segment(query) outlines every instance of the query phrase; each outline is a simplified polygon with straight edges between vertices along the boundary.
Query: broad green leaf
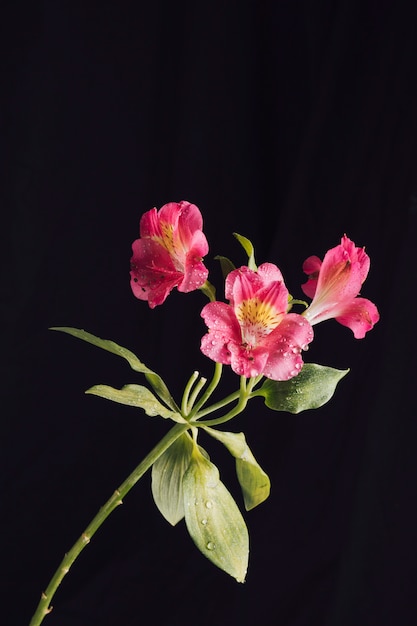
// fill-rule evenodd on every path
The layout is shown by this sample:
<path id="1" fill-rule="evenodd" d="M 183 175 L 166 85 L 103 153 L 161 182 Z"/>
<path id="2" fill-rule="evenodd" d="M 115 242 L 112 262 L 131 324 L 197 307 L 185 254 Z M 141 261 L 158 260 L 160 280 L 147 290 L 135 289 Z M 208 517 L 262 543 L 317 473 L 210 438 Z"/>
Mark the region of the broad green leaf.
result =
<path id="1" fill-rule="evenodd" d="M 226 257 L 220 255 L 216 255 L 218 256 L 214 256 L 215 260 L 219 260 L 221 267 L 223 278 L 225 279 L 230 272 L 236 269 L 235 265 L 233 264 L 231 260 Z"/>
<path id="2" fill-rule="evenodd" d="M 110 340 L 106 340 L 99 338 L 92 334 L 84 330 L 70 327 L 53 327 L 49 329 L 66 333 L 90 343 L 107 351 L 122 357 L 127 361 L 132 369 L 137 372 L 143 373 L 161 400 L 165 402 L 174 412 L 179 410 L 166 385 L 160 376 L 148 368 L 138 359 L 134 353 L 127 349 Z"/>
<path id="3" fill-rule="evenodd" d="M 254 249 L 253 245 L 249 239 L 237 233 L 233 233 L 236 238 L 242 246 L 247 254 L 249 258 L 248 259 L 248 267 L 252 270 L 257 271 L 257 266 L 255 262 Z"/>
<path id="4" fill-rule="evenodd" d="M 183 483 L 185 518 L 188 531 L 196 545 L 203 554 L 217 566 L 233 577 L 239 582 L 244 582 L 247 569 L 249 554 L 249 538 L 245 522 L 232 496 L 220 480 L 217 467 L 208 460 L 195 446 L 189 466 L 184 476 Z"/>
<path id="5" fill-rule="evenodd" d="M 236 472 L 242 491 L 246 510 L 250 510 L 267 499 L 270 492 L 270 480 L 268 476 L 257 462 L 250 449 L 246 441 L 244 433 L 234 433 L 221 431 L 204 426 L 204 430 L 214 438 L 222 442 L 236 460 Z"/>
<path id="6" fill-rule="evenodd" d="M 152 416 L 160 416 L 181 423 L 185 423 L 184 419 L 180 414 L 170 410 L 160 403 L 150 390 L 143 386 L 134 384 L 129 384 L 119 389 L 106 385 L 96 385 L 87 390 L 85 393 L 99 396 L 112 401 L 122 404 L 137 407 L 144 409 L 147 415 Z"/>
<path id="7" fill-rule="evenodd" d="M 184 516 L 184 500 L 182 484 L 183 476 L 189 465 L 193 447 L 193 443 L 188 433 L 184 433 L 159 457 L 152 467 L 152 481 L 151 485 L 153 497 L 156 505 L 161 513 L 169 523 L 175 526 Z"/>
<path id="8" fill-rule="evenodd" d="M 304 410 L 313 409 L 320 407 L 330 400 L 334 393 L 338 382 L 349 372 L 349 369 L 345 370 L 340 370 L 333 368 L 316 364 L 306 363 L 303 367 L 300 373 L 295 377 L 287 381 L 278 381 L 266 380 L 260 389 L 256 391 L 253 395 L 259 395 L 265 397 L 265 404 L 270 408 L 277 411 L 284 411 L 296 414 Z"/>

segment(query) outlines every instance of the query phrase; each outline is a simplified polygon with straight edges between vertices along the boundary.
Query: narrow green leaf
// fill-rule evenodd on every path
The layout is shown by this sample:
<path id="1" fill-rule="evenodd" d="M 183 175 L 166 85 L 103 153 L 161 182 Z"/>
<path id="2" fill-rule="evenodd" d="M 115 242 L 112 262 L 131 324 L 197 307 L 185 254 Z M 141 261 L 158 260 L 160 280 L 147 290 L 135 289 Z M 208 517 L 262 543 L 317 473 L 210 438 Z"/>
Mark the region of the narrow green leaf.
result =
<path id="1" fill-rule="evenodd" d="M 260 389 L 256 391 L 253 395 L 259 395 L 265 397 L 265 404 L 270 408 L 277 411 L 284 411 L 296 414 L 304 410 L 313 409 L 320 407 L 330 400 L 334 393 L 338 382 L 349 372 L 349 369 L 345 370 L 340 370 L 333 368 L 316 364 L 306 363 L 303 367 L 300 373 L 295 377 L 287 381 L 278 381 L 266 380 Z"/>
<path id="2" fill-rule="evenodd" d="M 151 485 L 153 497 L 156 505 L 163 516 L 168 522 L 174 526 L 184 517 L 184 500 L 182 483 L 184 474 L 189 465 L 193 447 L 193 443 L 188 433 L 184 433 L 159 457 L 152 467 L 152 481 Z"/>
<path id="3" fill-rule="evenodd" d="M 207 427 L 203 427 L 205 431 L 224 445 L 236 460 L 236 472 L 242 491 L 246 510 L 250 510 L 267 499 L 270 493 L 270 480 L 268 476 L 258 463 L 252 453 L 246 441 L 244 433 L 234 433 L 221 431 Z"/>
<path id="4" fill-rule="evenodd" d="M 218 256 L 214 256 L 215 260 L 219 260 L 221 267 L 223 278 L 224 279 L 226 278 L 228 274 L 236 268 L 232 261 L 226 257 L 220 255 L 216 255 Z"/>
<path id="5" fill-rule="evenodd" d="M 180 414 L 170 410 L 160 403 L 150 390 L 143 386 L 134 384 L 127 384 L 119 390 L 107 385 L 96 385 L 87 390 L 85 393 L 99 396 L 112 401 L 122 404 L 137 407 L 144 409 L 147 415 L 152 416 L 160 416 L 166 419 L 171 419 L 176 422 L 185 423 L 184 419 Z"/>
<path id="6" fill-rule="evenodd" d="M 107 351 L 122 357 L 127 361 L 132 369 L 137 372 L 143 373 L 150 384 L 161 400 L 167 404 L 174 412 L 179 410 L 166 385 L 160 376 L 151 370 L 140 361 L 133 352 L 125 348 L 110 340 L 106 340 L 99 338 L 92 334 L 84 330 L 70 327 L 53 327 L 49 329 L 66 333 L 103 349 Z"/>
<path id="7" fill-rule="evenodd" d="M 218 468 L 208 460 L 195 446 L 189 466 L 184 476 L 183 483 L 185 518 L 188 531 L 196 545 L 203 554 L 217 566 L 233 577 L 239 582 L 244 582 L 247 569 L 249 554 L 249 538 L 245 522 L 233 498 L 219 478 Z"/>
<path id="8" fill-rule="evenodd" d="M 248 256 L 248 267 L 252 270 L 257 271 L 257 266 L 255 262 L 254 249 L 253 245 L 249 239 L 237 233 L 233 233 L 235 237 L 243 247 Z"/>

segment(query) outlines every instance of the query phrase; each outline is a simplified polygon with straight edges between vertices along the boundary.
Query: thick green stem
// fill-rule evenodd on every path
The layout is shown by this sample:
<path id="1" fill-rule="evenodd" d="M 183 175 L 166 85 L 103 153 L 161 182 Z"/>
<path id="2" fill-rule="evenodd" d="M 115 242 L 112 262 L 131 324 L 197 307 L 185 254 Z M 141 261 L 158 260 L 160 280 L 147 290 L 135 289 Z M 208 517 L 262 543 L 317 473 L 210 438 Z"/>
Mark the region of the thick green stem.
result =
<path id="1" fill-rule="evenodd" d="M 46 590 L 42 593 L 40 602 L 30 622 L 30 626 L 39 626 L 47 614 L 51 612 L 52 608 L 50 603 L 55 593 L 63 579 L 78 556 L 90 541 L 92 537 L 110 514 L 121 504 L 123 499 L 131 489 L 152 465 L 170 446 L 173 442 L 177 439 L 189 428 L 189 424 L 176 424 L 161 440 L 143 460 L 113 494 L 103 507 L 99 511 L 77 541 L 65 555 L 58 568 L 50 581 Z"/>

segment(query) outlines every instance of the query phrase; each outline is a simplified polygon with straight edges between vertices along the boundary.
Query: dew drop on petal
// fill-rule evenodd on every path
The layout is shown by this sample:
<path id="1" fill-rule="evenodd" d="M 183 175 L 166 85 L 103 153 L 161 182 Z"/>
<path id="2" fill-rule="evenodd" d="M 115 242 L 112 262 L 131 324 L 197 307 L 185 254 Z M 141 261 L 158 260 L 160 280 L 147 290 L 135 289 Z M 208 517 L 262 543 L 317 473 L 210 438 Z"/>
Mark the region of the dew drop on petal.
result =
<path id="1" fill-rule="evenodd" d="M 205 504 L 206 508 L 210 509 L 211 507 L 212 509 L 213 503 L 211 502 L 213 501 L 207 500 Z"/>
<path id="2" fill-rule="evenodd" d="M 206 545 L 206 548 L 209 550 L 214 550 L 216 546 L 215 546 L 214 542 L 209 541 Z"/>

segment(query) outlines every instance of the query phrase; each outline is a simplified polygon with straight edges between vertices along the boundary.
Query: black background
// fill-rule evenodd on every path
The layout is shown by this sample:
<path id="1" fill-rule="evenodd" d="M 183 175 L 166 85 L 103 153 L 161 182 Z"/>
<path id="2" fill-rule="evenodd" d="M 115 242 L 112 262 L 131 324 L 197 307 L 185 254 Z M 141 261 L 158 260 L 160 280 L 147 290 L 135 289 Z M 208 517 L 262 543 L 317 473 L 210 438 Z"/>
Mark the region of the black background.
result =
<path id="1" fill-rule="evenodd" d="M 172 200 L 189 200 L 201 207 L 210 248 L 207 264 L 221 294 L 219 267 L 213 256 L 220 253 L 244 264 L 245 256 L 232 235 L 235 230 L 253 240 L 259 260 L 279 264 L 293 297 L 302 297 L 302 261 L 311 254 L 322 255 L 346 234 L 369 253 L 372 267 L 362 293 L 378 305 L 382 320 L 364 340 L 355 340 L 350 330 L 332 321 L 315 327 L 316 339 L 305 359 L 351 370 L 326 407 L 294 416 L 270 412 L 256 399 L 230 428 L 244 431 L 255 455 L 272 479 L 270 500 L 245 515 L 252 543 L 247 582 L 241 586 L 202 557 L 190 540 L 182 523 L 172 529 L 153 506 L 147 474 L 91 541 L 56 594 L 48 626 L 215 625 L 344 626 L 408 626 L 416 623 L 417 421 L 415 382 L 415 265 L 417 205 L 417 11 L 414 3 L 363 0 L 247 2 L 15 2 L 3 14 L 1 152 L 2 256 L 2 445 L 1 622 L 10 626 L 28 624 L 40 594 L 64 554 L 107 498 L 167 430 L 166 422 L 83 393 L 96 382 L 118 386 L 138 380 L 123 360 L 47 328 L 58 324 L 79 327 L 128 347 L 163 376 L 177 398 L 194 368 L 209 376 L 213 367 L 198 351 L 204 325 L 198 313 L 205 302 L 200 292 L 182 295 L 175 292 L 154 312 L 133 297 L 129 284 L 129 259 L 142 212 Z M 202 441 L 241 505 L 232 462 L 215 441 Z M 233 391 L 236 380 L 226 372 L 222 392 Z"/>

